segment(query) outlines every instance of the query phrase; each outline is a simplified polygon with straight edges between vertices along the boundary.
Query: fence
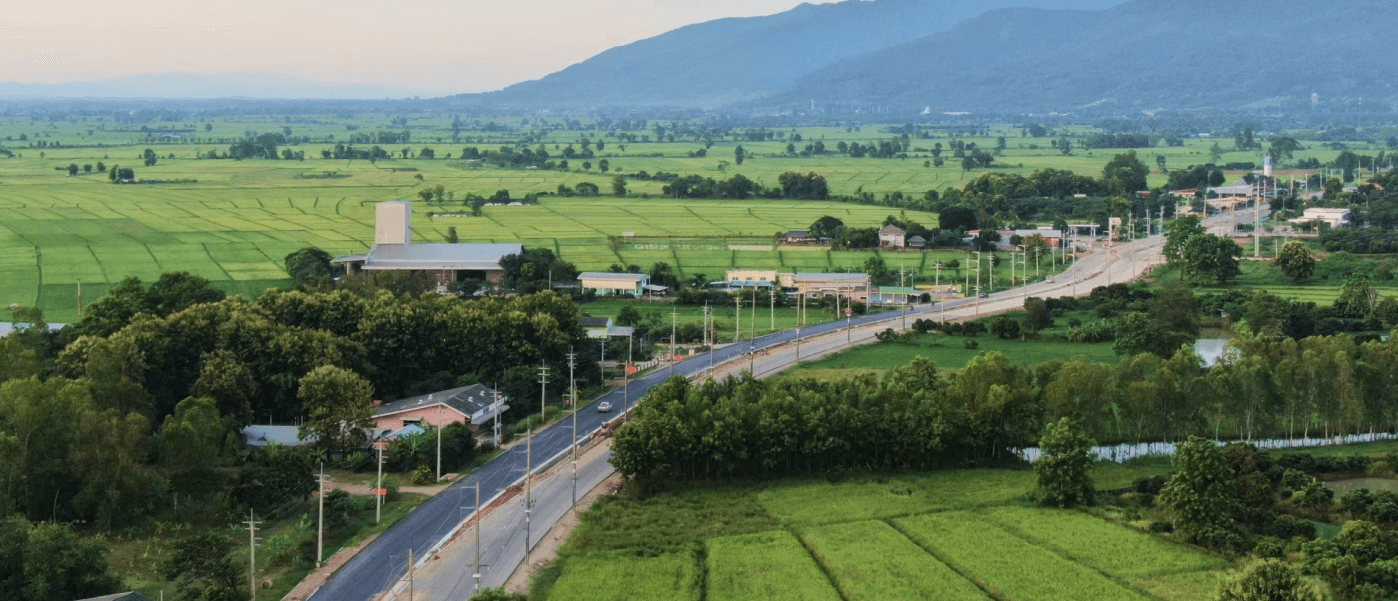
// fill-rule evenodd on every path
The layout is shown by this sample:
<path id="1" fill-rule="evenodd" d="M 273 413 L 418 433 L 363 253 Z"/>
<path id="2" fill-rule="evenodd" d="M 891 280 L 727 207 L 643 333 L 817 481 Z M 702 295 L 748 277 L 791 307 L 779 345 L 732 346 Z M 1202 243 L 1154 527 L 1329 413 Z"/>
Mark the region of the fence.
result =
<path id="1" fill-rule="evenodd" d="M 1398 440 L 1398 434 L 1387 432 L 1339 435 L 1335 436 L 1286 439 L 1270 439 L 1249 441 L 1262 450 L 1315 447 Z M 1172 442 L 1143 442 L 1094 447 L 1093 452 L 1103 459 L 1119 463 L 1142 457 L 1161 455 L 1173 455 L 1177 445 Z M 1042 454 L 1038 447 L 1031 447 L 1017 451 L 1018 455 L 1027 461 L 1034 461 Z M 1250 442 L 1248 441 L 1215 441 L 1221 446 L 1233 442 Z"/>

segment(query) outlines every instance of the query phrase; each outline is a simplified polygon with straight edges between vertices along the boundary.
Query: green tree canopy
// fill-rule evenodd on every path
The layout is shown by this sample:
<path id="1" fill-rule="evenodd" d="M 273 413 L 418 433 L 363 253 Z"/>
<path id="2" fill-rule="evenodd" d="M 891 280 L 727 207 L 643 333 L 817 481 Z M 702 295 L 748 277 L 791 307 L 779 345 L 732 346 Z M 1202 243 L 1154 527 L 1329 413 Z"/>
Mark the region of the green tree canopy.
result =
<path id="1" fill-rule="evenodd" d="M 1043 454 L 1033 463 L 1038 485 L 1037 497 L 1042 504 L 1058 507 L 1070 507 L 1093 504 L 1095 500 L 1095 489 L 1090 472 L 1095 458 L 1092 448 L 1095 444 L 1072 419 L 1065 417 L 1046 427 L 1039 441 L 1039 447 Z"/>
<path id="2" fill-rule="evenodd" d="M 314 369 L 301 378 L 298 389 L 298 395 L 308 415 L 308 420 L 299 427 L 302 438 L 315 437 L 319 446 L 329 450 L 347 450 L 360 447 L 367 442 L 366 430 L 373 427 L 372 414 L 373 385 L 353 371 L 328 365 Z"/>
<path id="3" fill-rule="evenodd" d="M 11 516 L 0 522 L 0 598 L 17 601 L 48 601 L 86 598 L 116 593 L 123 589 L 121 578 L 108 571 L 108 549 L 99 539 L 80 538 L 70 525 L 61 523 L 46 523 L 32 524 L 21 516 Z"/>
<path id="4" fill-rule="evenodd" d="M 1147 177 L 1150 169 L 1137 157 L 1137 153 L 1133 150 L 1126 153 L 1117 155 L 1104 167 L 1102 181 L 1110 194 L 1131 194 L 1147 189 Z"/>
<path id="5" fill-rule="evenodd" d="M 1283 274 L 1294 282 L 1299 282 L 1309 279 L 1315 271 L 1316 261 L 1310 250 L 1303 242 L 1297 241 L 1287 242 L 1281 249 L 1275 262 L 1277 266 L 1282 270 Z"/>
<path id="6" fill-rule="evenodd" d="M 1206 542 L 1216 539 L 1218 531 L 1229 532 L 1232 527 L 1231 510 L 1236 501 L 1233 486 L 1234 474 L 1220 448 L 1212 440 L 1191 436 L 1188 441 L 1177 446 L 1174 462 L 1178 470 L 1161 492 L 1159 500 L 1177 529 L 1196 542 Z"/>
<path id="7" fill-rule="evenodd" d="M 1323 597 L 1311 586 L 1295 568 L 1277 559 L 1267 559 L 1253 562 L 1241 572 L 1229 578 L 1216 597 L 1216 601 L 1322 601 Z"/>

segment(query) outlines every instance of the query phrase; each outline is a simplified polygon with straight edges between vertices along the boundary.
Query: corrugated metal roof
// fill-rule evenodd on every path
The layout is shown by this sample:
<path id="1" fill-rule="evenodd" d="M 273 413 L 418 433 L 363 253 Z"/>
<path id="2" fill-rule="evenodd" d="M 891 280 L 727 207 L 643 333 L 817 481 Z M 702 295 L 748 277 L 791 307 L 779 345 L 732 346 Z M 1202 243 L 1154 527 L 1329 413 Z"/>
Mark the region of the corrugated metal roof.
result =
<path id="1" fill-rule="evenodd" d="M 821 283 L 822 282 L 840 282 L 844 283 L 855 282 L 866 282 L 868 275 L 860 273 L 798 273 L 793 275 L 793 281 L 798 283 L 805 282 Z"/>
<path id="2" fill-rule="evenodd" d="M 365 261 L 364 270 L 439 270 L 500 271 L 500 261 L 507 255 L 523 253 L 522 244 L 405 244 L 401 245 L 377 245 L 372 248 Z"/>
<path id="3" fill-rule="evenodd" d="M 622 282 L 637 283 L 649 278 L 644 274 L 621 273 L 599 272 L 585 272 L 578 275 L 578 280 L 596 280 Z"/>
<path id="4" fill-rule="evenodd" d="M 476 384 L 470 386 L 442 391 L 399 400 L 385 404 L 376 409 L 373 417 L 377 418 L 412 410 L 439 405 L 445 405 L 465 416 L 469 416 L 488 407 L 497 401 L 495 391 L 484 385 Z M 503 395 L 499 397 L 503 402 Z"/>
<path id="5" fill-rule="evenodd" d="M 314 436 L 305 439 L 300 438 L 298 426 L 254 425 L 243 427 L 242 432 L 249 446 L 267 446 L 272 443 L 287 446 L 300 446 L 316 441 Z"/>

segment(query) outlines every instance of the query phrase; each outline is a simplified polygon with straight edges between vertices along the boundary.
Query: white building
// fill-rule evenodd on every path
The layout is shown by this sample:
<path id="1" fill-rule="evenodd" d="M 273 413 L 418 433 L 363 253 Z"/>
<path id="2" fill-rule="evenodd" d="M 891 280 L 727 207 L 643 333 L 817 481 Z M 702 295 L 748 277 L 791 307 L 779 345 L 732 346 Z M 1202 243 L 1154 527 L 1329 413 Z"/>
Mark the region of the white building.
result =
<path id="1" fill-rule="evenodd" d="M 1348 220 L 1350 213 L 1350 209 L 1334 208 L 1307 208 L 1303 213 L 1303 217 L 1288 220 L 1292 223 L 1297 224 L 1304 224 L 1317 222 L 1326 223 L 1332 228 L 1337 228 L 1349 224 Z"/>
<path id="2" fill-rule="evenodd" d="M 642 295 L 649 286 L 649 276 L 645 274 L 594 272 L 587 272 L 579 275 L 579 280 L 582 290 L 594 290 L 600 293 L 616 295 L 627 294 L 638 297 Z"/>
<path id="3" fill-rule="evenodd" d="M 505 256 L 523 254 L 523 247 L 519 244 L 412 244 L 412 205 L 401 200 L 376 204 L 375 243 L 367 254 L 341 256 L 331 263 L 345 265 L 347 275 L 358 269 L 372 271 L 417 271 L 436 272 L 439 284 L 481 275 L 490 281 L 498 281 L 504 273 L 499 263 Z"/>

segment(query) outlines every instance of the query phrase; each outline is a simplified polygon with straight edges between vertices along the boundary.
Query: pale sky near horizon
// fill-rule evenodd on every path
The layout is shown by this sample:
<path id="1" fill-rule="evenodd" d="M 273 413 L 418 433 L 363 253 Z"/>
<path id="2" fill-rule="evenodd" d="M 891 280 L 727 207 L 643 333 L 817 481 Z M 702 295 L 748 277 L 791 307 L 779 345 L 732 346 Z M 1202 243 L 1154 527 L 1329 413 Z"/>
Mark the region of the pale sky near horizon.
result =
<path id="1" fill-rule="evenodd" d="M 725 17 L 776 14 L 801 4 L 801 0 L 596 0 L 585 2 L 557 0 L 406 0 L 399 2 L 379 0 L 240 0 L 236 2 L 161 0 L 75 0 L 54 5 L 32 0 L 15 0 L 0 13 L 0 82 L 41 83 L 81 82 L 129 75 L 177 72 L 214 73 L 278 73 L 317 81 L 372 84 L 424 95 L 487 91 L 550 74 L 612 47 L 648 38 L 684 25 Z"/>

